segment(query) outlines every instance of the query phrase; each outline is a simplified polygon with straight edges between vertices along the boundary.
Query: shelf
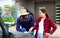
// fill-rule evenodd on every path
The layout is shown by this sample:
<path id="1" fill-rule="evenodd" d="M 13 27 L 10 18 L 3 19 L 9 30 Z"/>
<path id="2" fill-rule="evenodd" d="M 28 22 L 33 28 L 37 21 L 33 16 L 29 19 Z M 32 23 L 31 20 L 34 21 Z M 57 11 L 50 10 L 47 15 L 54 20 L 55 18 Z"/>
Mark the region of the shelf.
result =
<path id="1" fill-rule="evenodd" d="M 60 8 L 60 7 L 56 7 L 56 8 Z"/>
<path id="2" fill-rule="evenodd" d="M 56 23 L 60 23 L 60 22 L 56 22 Z"/>
<path id="3" fill-rule="evenodd" d="M 56 16 L 56 17 L 60 17 L 60 16 Z"/>
<path id="4" fill-rule="evenodd" d="M 60 14 L 60 13 L 56 13 L 56 14 Z"/>
<path id="5" fill-rule="evenodd" d="M 56 11 L 60 11 L 60 10 L 56 10 Z"/>
<path id="6" fill-rule="evenodd" d="M 60 19 L 56 19 L 56 20 L 60 20 Z"/>
<path id="7" fill-rule="evenodd" d="M 60 24 L 60 5 L 57 5 L 56 8 L 56 23 L 59 24 Z"/>

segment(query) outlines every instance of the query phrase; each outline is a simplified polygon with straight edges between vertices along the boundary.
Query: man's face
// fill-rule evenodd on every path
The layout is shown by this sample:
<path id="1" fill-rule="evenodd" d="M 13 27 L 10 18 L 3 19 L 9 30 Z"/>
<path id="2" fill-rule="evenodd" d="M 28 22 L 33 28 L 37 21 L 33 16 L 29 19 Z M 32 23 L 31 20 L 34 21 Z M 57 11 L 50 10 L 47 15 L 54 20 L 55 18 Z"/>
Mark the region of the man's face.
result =
<path id="1" fill-rule="evenodd" d="M 9 8 L 5 9 L 5 13 L 9 13 L 11 11 L 8 9 Z"/>
<path id="2" fill-rule="evenodd" d="M 27 15 L 21 15 L 24 20 L 26 16 Z"/>

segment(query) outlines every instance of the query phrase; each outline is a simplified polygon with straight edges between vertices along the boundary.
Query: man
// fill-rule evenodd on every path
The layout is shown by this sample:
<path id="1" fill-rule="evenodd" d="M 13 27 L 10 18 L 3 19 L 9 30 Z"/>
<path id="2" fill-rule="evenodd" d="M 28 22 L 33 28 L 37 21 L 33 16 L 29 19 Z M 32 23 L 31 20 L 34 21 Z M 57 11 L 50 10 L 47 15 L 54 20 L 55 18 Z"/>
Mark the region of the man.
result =
<path id="1" fill-rule="evenodd" d="M 11 18 L 12 18 L 12 16 L 10 12 L 10 9 L 9 8 L 5 8 L 5 12 L 1 14 L 3 15 L 0 16 L 4 19 L 2 20 L 7 20 L 7 21 L 8 22 L 9 21 L 6 19 Z M 7 31 L 9 30 L 9 24 L 8 23 L 6 24 L 5 23 Z M 5 22 L 6 22 L 6 21 L 3 21 Z"/>
<path id="2" fill-rule="evenodd" d="M 5 12 L 3 13 L 2 13 L 1 17 L 5 17 L 12 18 L 12 16 L 10 12 L 10 9 L 9 8 L 5 8 Z"/>
<path id="3" fill-rule="evenodd" d="M 26 9 L 22 9 L 21 12 L 21 16 L 17 19 L 16 30 L 19 31 L 23 32 L 27 31 L 31 32 L 33 28 L 34 24 L 34 20 L 33 16 L 28 13 L 27 13 Z M 23 28 L 20 28 L 21 27 Z"/>

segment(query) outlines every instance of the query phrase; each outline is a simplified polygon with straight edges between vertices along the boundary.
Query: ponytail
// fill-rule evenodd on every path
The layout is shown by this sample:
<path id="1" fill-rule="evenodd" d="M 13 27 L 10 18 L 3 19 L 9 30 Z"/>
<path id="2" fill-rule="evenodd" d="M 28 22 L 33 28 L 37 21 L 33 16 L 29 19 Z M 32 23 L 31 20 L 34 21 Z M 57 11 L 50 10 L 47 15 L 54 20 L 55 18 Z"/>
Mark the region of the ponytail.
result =
<path id="1" fill-rule="evenodd" d="M 49 17 L 47 13 L 46 12 L 46 17 Z"/>

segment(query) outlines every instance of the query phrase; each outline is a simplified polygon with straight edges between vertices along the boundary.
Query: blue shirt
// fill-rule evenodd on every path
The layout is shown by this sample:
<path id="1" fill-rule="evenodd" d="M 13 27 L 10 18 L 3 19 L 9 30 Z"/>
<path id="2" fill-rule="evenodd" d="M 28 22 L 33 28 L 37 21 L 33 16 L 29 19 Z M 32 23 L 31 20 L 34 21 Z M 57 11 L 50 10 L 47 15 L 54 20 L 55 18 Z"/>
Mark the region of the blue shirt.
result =
<path id="1" fill-rule="evenodd" d="M 20 26 L 21 24 L 22 28 L 25 28 L 27 32 L 28 31 L 29 31 L 30 28 L 34 26 L 34 20 L 33 16 L 28 14 L 27 16 L 26 14 L 26 19 L 23 19 L 21 15 L 17 20 L 16 29 L 17 31 L 21 31 Z"/>
<path id="2" fill-rule="evenodd" d="M 7 17 L 8 18 L 12 18 L 12 16 L 9 12 L 8 14 L 4 13 L 1 15 L 2 18 Z"/>

